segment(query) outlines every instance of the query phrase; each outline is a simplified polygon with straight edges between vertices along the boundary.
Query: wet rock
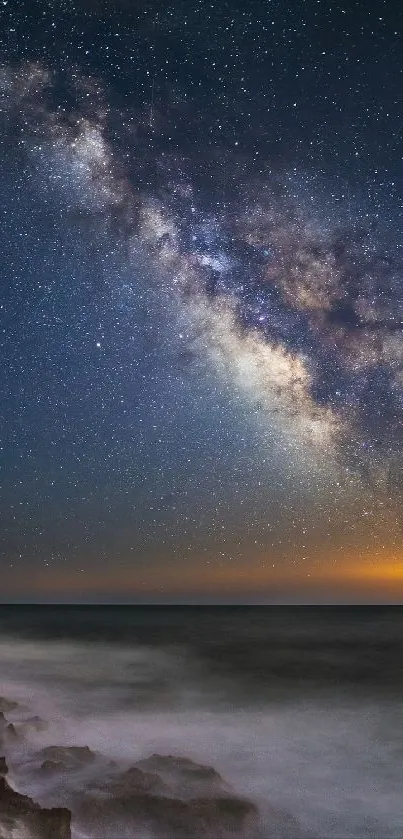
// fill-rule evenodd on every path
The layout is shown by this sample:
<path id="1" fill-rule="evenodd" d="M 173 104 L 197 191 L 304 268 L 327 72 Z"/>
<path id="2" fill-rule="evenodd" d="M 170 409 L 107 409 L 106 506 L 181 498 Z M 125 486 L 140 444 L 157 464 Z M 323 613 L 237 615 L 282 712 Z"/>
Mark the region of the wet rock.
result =
<path id="1" fill-rule="evenodd" d="M 144 793 L 127 796 L 122 796 L 108 800 L 87 797 L 81 804 L 78 815 L 80 819 L 98 835 L 110 835 L 110 825 L 121 825 L 129 823 L 135 830 L 150 829 L 159 837 L 166 839 L 188 839 L 196 836 L 201 839 L 213 836 L 217 839 L 257 839 L 262 836 L 258 810 L 252 802 L 235 796 L 212 798 L 199 798 L 184 800 Z M 99 833 L 104 825 L 105 834 Z"/>
<path id="2" fill-rule="evenodd" d="M 7 741 L 12 742 L 16 742 L 20 740 L 21 736 L 19 732 L 16 728 L 13 723 L 9 723 L 6 727 L 4 731 L 3 736 Z"/>
<path id="3" fill-rule="evenodd" d="M 71 839 L 71 812 L 66 808 L 40 808 L 36 813 L 31 815 L 30 821 L 32 826 L 31 831 L 33 839 L 63 839 Z"/>
<path id="4" fill-rule="evenodd" d="M 12 700 L 10 700 L 2 696 L 0 696 L 0 711 L 4 713 L 3 714 L 14 710 L 18 708 L 18 703 Z"/>
<path id="5" fill-rule="evenodd" d="M 0 836 L 5 839 L 9 837 L 24 837 L 24 839 L 71 839 L 71 812 L 65 808 L 43 808 L 27 796 L 19 793 L 12 789 L 7 780 L 7 766 L 4 758 L 0 758 L 1 767 L 0 782 Z"/>
<path id="6" fill-rule="evenodd" d="M 112 797 L 129 797 L 136 795 L 140 795 L 146 793 L 151 793 L 157 795 L 170 795 L 171 792 L 170 787 L 163 782 L 159 775 L 142 771 L 137 766 L 133 766 L 126 771 L 112 777 L 108 782 L 97 785 L 97 788 L 102 790 Z"/>
<path id="7" fill-rule="evenodd" d="M 230 792 L 230 788 L 224 781 L 220 775 L 212 766 L 200 764 L 188 758 L 170 755 L 153 754 L 149 757 L 137 762 L 136 766 L 144 771 L 157 773 L 174 794 L 180 797 L 200 797 L 226 795 Z"/>
<path id="8" fill-rule="evenodd" d="M 0 712 L 0 743 L 7 752 L 7 746 L 12 745 L 17 742 L 19 738 L 15 727 L 12 723 L 8 723 L 5 717 L 3 712 Z"/>
<path id="9" fill-rule="evenodd" d="M 2 725 L 0 731 L 0 747 L 6 754 L 24 740 L 22 726 L 20 725 L 16 726 L 12 723 L 7 723 L 9 724 Z"/>
<path id="10" fill-rule="evenodd" d="M 111 826 L 128 825 L 135 831 L 148 830 L 165 839 L 183 839 L 196 836 L 201 839 L 214 836 L 218 839 L 250 839 L 261 836 L 260 814 L 252 802 L 230 791 L 219 774 L 213 767 L 200 764 L 186 758 L 156 754 L 139 762 L 125 772 L 114 776 L 97 788 L 101 794 L 97 797 L 91 793 L 79 802 L 77 814 L 81 822 L 99 836 L 110 837 Z"/>
<path id="11" fill-rule="evenodd" d="M 41 768 L 44 772 L 61 771 L 73 771 L 87 766 L 95 761 L 96 755 L 90 750 L 88 746 L 81 747 L 73 746 L 69 747 L 59 746 L 51 746 L 43 749 L 39 752 L 39 756 L 44 759 Z"/>

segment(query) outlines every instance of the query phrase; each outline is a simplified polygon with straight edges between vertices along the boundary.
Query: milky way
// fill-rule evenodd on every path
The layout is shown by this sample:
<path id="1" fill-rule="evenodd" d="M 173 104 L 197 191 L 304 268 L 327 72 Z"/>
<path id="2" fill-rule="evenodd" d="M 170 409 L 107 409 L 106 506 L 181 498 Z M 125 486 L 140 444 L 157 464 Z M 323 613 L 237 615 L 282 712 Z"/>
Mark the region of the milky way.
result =
<path id="1" fill-rule="evenodd" d="M 251 185 L 228 169 L 231 196 L 206 209 L 194 185 L 195 160 L 174 159 L 155 166 L 155 190 L 140 188 L 132 171 L 137 162 L 131 160 L 130 175 L 109 141 L 101 91 L 75 75 L 78 108 L 68 113 L 49 107 L 52 78 L 45 68 L 29 66 L 13 71 L 3 70 L 3 93 L 7 114 L 23 116 L 24 130 L 18 142 L 34 160 L 42 179 L 41 189 L 59 188 L 71 210 L 102 216 L 102 224 L 126 242 L 129 250 L 144 244 L 165 272 L 161 281 L 170 284 L 172 294 L 178 294 L 188 316 L 188 351 L 203 337 L 206 350 L 218 364 L 227 365 L 235 379 L 255 396 L 269 413 L 281 413 L 281 422 L 311 439 L 313 448 L 338 442 L 358 453 L 364 447 L 366 459 L 379 446 L 385 455 L 400 441 L 402 396 L 403 304 L 401 297 L 402 260 L 399 247 L 389 248 L 370 213 L 347 224 L 342 213 L 320 219 L 275 175 Z M 92 113 L 91 118 L 80 115 L 81 96 Z M 33 140 L 33 132 L 40 133 L 40 142 Z"/>

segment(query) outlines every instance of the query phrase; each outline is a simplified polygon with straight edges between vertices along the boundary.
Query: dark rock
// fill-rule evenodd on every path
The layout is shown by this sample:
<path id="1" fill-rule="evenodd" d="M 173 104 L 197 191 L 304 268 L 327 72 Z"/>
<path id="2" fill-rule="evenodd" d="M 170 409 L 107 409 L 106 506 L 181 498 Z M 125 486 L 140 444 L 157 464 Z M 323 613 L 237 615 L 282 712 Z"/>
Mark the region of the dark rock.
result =
<path id="1" fill-rule="evenodd" d="M 161 779 L 157 774 L 145 772 L 134 766 L 124 772 L 113 776 L 108 782 L 101 785 L 97 785 L 97 788 L 102 790 L 113 797 L 129 797 L 145 793 L 151 793 L 157 795 L 170 795 L 171 789 Z"/>
<path id="2" fill-rule="evenodd" d="M 155 753 L 149 757 L 138 761 L 136 765 L 142 768 L 148 768 L 157 771 L 161 771 L 166 770 L 172 772 L 180 773 L 181 775 L 197 777 L 202 779 L 213 778 L 222 781 L 222 779 L 218 772 L 212 767 L 208 765 L 200 764 L 188 758 L 179 756 L 169 755 L 161 755 Z"/>
<path id="3" fill-rule="evenodd" d="M 116 831 L 130 828 L 137 832 L 148 830 L 165 839 L 188 839 L 196 836 L 201 839 L 214 836 L 218 839 L 250 839 L 261 836 L 260 814 L 252 802 L 229 791 L 219 773 L 212 767 L 197 763 L 187 758 L 156 754 L 140 761 L 125 772 L 113 775 L 107 780 L 93 788 L 93 792 L 77 800 L 77 815 L 83 826 L 98 836 L 109 839 L 112 827 Z"/>
<path id="4" fill-rule="evenodd" d="M 95 761 L 96 755 L 90 750 L 88 746 L 81 747 L 73 746 L 69 747 L 59 746 L 52 746 L 42 749 L 39 753 L 40 757 L 44 758 L 41 768 L 45 771 L 73 771 L 93 763 Z"/>
<path id="5" fill-rule="evenodd" d="M 2 745 L 4 749 L 6 737 L 6 732 L 8 725 L 8 723 L 2 711 L 0 711 L 0 748 Z"/>
<path id="6" fill-rule="evenodd" d="M 31 828 L 32 836 L 39 839 L 71 839 L 71 813 L 69 809 L 65 808 L 40 808 L 37 812 L 32 814 L 28 823 Z"/>
<path id="7" fill-rule="evenodd" d="M 4 697 L 0 696 L 0 711 L 4 713 L 15 710 L 17 707 L 18 709 L 18 703 L 12 700 L 10 700 Z"/>
<path id="8" fill-rule="evenodd" d="M 2 833 L 2 828 L 8 832 L 14 831 L 14 836 L 32 837 L 32 839 L 71 839 L 71 812 L 65 808 L 43 808 L 27 796 L 22 795 L 11 788 L 6 779 L 7 771 L 7 766 L 4 758 L 0 758 L 2 773 L 0 777 L 0 837 Z"/>
<path id="9" fill-rule="evenodd" d="M 3 735 L 7 740 L 12 741 L 14 742 L 19 740 L 20 736 L 19 732 L 12 723 L 9 723 L 6 727 L 4 731 Z"/>
<path id="10" fill-rule="evenodd" d="M 180 797 L 198 797 L 226 795 L 231 791 L 217 771 L 211 766 L 200 764 L 188 758 L 169 755 L 154 754 L 149 757 L 137 762 L 136 766 L 144 771 L 157 773 L 170 788 L 173 793 Z"/>
<path id="11" fill-rule="evenodd" d="M 253 839 L 261 836 L 261 827 L 259 813 L 254 804 L 237 796 L 213 798 L 196 798 L 185 801 L 180 799 L 144 793 L 126 797 L 111 798 L 110 800 L 89 798 L 82 802 L 78 815 L 88 825 L 94 830 L 99 832 L 99 825 L 123 824 L 130 821 L 136 829 L 146 828 L 167 839 L 188 839 L 193 836 L 202 839 L 213 836 L 218 839 Z"/>
<path id="12" fill-rule="evenodd" d="M 7 752 L 9 748 L 14 746 L 23 741 L 23 737 L 22 726 L 16 726 L 12 723 L 7 723 L 9 724 L 2 725 L 0 731 L 0 747 L 3 747 L 3 750 Z"/>

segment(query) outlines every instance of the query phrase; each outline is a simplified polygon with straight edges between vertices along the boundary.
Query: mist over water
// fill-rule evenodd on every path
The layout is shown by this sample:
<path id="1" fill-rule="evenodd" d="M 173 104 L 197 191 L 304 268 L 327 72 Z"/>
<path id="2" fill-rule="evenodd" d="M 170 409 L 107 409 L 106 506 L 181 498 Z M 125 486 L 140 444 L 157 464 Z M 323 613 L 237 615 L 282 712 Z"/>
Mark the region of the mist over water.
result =
<path id="1" fill-rule="evenodd" d="M 101 780 L 110 759 L 123 769 L 154 753 L 178 755 L 213 766 L 238 793 L 254 800 L 268 825 L 271 806 L 296 818 L 302 835 L 331 839 L 360 839 L 364 837 L 402 838 L 403 832 L 402 777 L 403 751 L 403 610 L 391 608 L 301 608 L 25 607 L 0 607 L 0 694 L 21 704 L 6 716 L 18 722 L 38 714 L 47 724 L 42 731 L 29 730 L 16 750 L 9 778 L 15 787 L 47 806 L 69 804 L 69 797 L 97 775 Z M 100 756 L 96 764 L 58 780 L 45 778 L 36 770 L 35 753 L 50 745 L 87 745 Z M 73 822 L 73 837 L 85 836 Z"/>

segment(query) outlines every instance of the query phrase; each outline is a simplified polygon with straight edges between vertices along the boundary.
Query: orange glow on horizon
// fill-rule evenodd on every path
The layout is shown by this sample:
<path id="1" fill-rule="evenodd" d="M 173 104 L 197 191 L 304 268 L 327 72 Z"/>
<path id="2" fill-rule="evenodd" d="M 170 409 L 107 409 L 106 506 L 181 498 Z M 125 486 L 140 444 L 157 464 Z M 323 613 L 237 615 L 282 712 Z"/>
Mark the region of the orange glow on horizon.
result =
<path id="1" fill-rule="evenodd" d="M 177 595 L 183 597 L 189 592 L 193 598 L 218 595 L 257 595 L 262 598 L 280 590 L 303 594 L 321 590 L 330 595 L 337 590 L 355 594 L 379 593 L 386 595 L 403 596 L 403 562 L 390 555 L 380 559 L 345 556 L 335 561 L 328 555 L 323 563 L 318 562 L 297 567 L 283 564 L 256 562 L 228 565 L 204 565 L 178 566 L 160 565 L 152 569 L 122 569 L 95 574 L 91 568 L 71 573 L 49 569 L 31 578 L 26 574 L 26 590 L 35 597 L 44 596 L 82 597 L 101 596 L 118 597 L 122 595 L 145 597 L 162 596 L 173 597 Z M 8 596 L 21 590 L 21 576 L 8 579 L 7 591 L 3 590 Z"/>

